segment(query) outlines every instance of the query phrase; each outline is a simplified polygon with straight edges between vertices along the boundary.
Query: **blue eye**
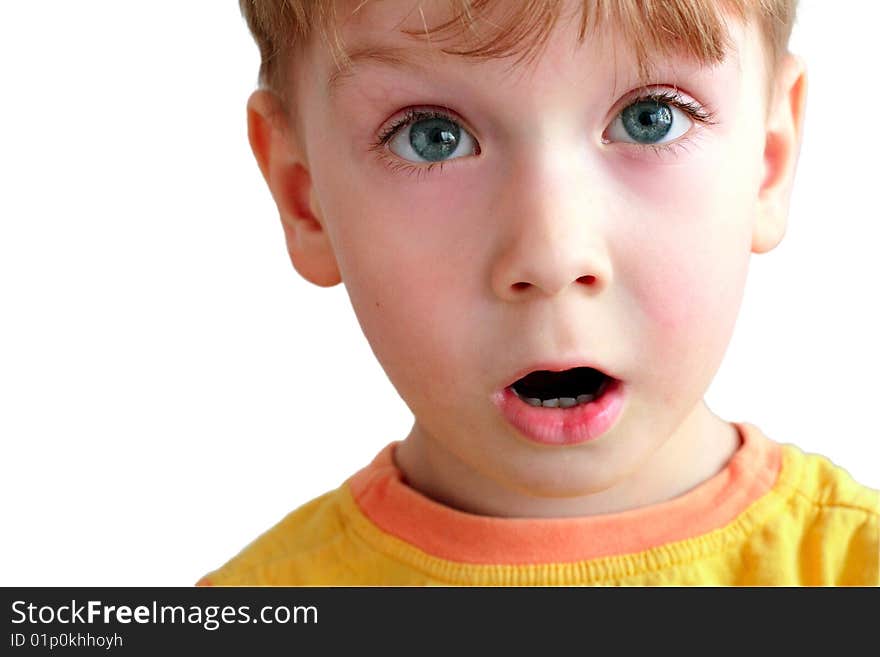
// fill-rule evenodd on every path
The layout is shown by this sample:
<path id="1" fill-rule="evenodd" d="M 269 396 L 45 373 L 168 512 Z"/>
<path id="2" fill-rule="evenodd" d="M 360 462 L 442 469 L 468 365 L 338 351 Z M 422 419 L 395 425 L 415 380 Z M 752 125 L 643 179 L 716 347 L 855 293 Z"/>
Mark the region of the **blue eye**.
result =
<path id="1" fill-rule="evenodd" d="M 380 140 L 380 143 L 388 142 L 390 150 L 403 159 L 416 162 L 439 162 L 454 158 L 479 153 L 478 148 L 469 133 L 456 121 L 440 112 L 415 110 L 410 112 L 399 122 L 390 128 Z"/>
<path id="2" fill-rule="evenodd" d="M 461 139 L 461 128 L 454 123 L 446 119 L 437 119 L 433 118 L 419 121 L 410 126 L 408 139 L 409 145 L 417 155 L 429 161 L 438 161 L 446 158 L 453 154 L 458 147 Z"/>
<path id="3" fill-rule="evenodd" d="M 688 133 L 694 122 L 711 123 L 713 114 L 694 102 L 685 101 L 678 93 L 665 92 L 657 94 L 651 94 L 638 98 L 623 109 L 615 118 L 608 130 L 607 137 L 608 141 L 642 144 L 649 146 L 671 142 Z"/>
<path id="4" fill-rule="evenodd" d="M 621 122 L 628 135 L 640 143 L 655 143 L 661 140 L 670 130 L 673 124 L 673 114 L 668 106 L 648 101 L 645 101 L 628 106 L 621 114 Z"/>

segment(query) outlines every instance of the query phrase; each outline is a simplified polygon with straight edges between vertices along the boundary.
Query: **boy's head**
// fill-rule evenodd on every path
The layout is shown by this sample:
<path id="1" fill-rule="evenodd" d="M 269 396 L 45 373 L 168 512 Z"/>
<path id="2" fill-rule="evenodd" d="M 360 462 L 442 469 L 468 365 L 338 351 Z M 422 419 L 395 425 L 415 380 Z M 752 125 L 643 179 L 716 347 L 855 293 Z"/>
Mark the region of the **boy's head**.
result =
<path id="1" fill-rule="evenodd" d="M 800 138 L 806 87 L 803 63 L 786 51 L 795 11 L 794 0 L 605 0 L 524 2 L 411 0 L 314 1 L 243 0 L 241 5 L 262 52 L 261 83 L 247 105 L 250 143 L 278 206 L 293 265 L 305 278 L 322 287 L 344 281 L 361 327 L 385 371 L 416 417 L 405 457 L 450 498 L 449 478 L 537 497 L 572 497 L 609 490 L 658 455 L 700 461 L 693 449 L 719 428 L 701 400 L 729 343 L 742 296 L 750 254 L 771 250 L 783 237 Z M 624 408 L 599 439 L 557 447 L 522 435 L 499 410 L 500 394 L 531 365 L 588 363 L 623 382 Z M 565 432 L 566 419 L 548 420 L 546 442 Z"/>

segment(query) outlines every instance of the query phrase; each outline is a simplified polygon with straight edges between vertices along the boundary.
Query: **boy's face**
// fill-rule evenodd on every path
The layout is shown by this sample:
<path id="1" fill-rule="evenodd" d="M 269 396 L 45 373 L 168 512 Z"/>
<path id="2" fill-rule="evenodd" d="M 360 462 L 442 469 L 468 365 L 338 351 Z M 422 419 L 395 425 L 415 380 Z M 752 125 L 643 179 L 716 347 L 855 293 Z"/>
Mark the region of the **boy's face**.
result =
<path id="1" fill-rule="evenodd" d="M 763 50 L 756 30 L 731 22 L 731 37 L 736 48 L 720 66 L 705 69 L 684 59 L 657 57 L 651 90 L 680 93 L 683 100 L 713 111 L 714 125 L 702 125 L 673 107 L 673 120 L 684 134 L 660 140 L 661 152 L 634 142 L 617 119 L 643 89 L 628 47 L 608 30 L 576 47 L 577 21 L 559 23 L 533 67 L 510 67 L 513 59 L 475 62 L 442 53 L 400 32 L 424 27 L 414 1 L 370 2 L 341 29 L 350 50 L 364 44 L 398 46 L 423 64 L 424 71 L 364 61 L 330 93 L 325 84 L 333 66 L 329 51 L 314 46 L 298 67 L 303 153 L 276 135 L 275 147 L 285 155 L 261 160 L 280 209 L 294 263 L 307 278 L 323 286 L 343 280 L 362 328 L 384 370 L 416 418 L 411 439 L 434 446 L 474 473 L 511 489 L 552 498 L 605 490 L 638 468 L 705 409 L 701 399 L 718 368 L 734 328 L 751 253 L 769 250 L 782 238 L 797 141 L 782 120 L 778 142 L 771 139 L 765 113 Z M 624 382 L 625 402 L 621 416 L 600 438 L 576 445 L 551 447 L 528 440 L 504 419 L 491 398 L 524 368 L 553 360 L 592 363 Z M 404 124 L 385 146 L 371 147 L 411 107 L 444 113 L 439 125 L 458 136 L 446 152 L 428 125 Z M 446 2 L 422 2 L 428 26 L 448 18 Z"/>

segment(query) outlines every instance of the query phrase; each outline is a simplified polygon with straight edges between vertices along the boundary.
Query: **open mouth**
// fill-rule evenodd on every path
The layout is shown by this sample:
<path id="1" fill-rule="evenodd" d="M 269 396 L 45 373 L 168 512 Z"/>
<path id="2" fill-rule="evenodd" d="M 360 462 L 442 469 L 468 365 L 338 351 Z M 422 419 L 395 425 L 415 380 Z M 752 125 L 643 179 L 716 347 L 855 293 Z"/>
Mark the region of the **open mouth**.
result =
<path id="1" fill-rule="evenodd" d="M 531 365 L 531 371 L 524 369 L 513 375 L 521 377 L 496 390 L 492 395 L 492 401 L 506 422 L 518 431 L 519 436 L 539 444 L 556 446 L 580 444 L 604 436 L 622 416 L 629 396 L 629 388 L 623 381 L 594 367 L 586 365 L 567 367 L 564 363 L 545 362 Z"/>
<path id="2" fill-rule="evenodd" d="M 510 387 L 516 396 L 531 406 L 553 408 L 568 408 L 588 404 L 602 397 L 608 387 L 615 379 L 596 369 L 589 367 L 577 367 L 558 372 L 543 370 L 534 371 L 514 382 Z"/>

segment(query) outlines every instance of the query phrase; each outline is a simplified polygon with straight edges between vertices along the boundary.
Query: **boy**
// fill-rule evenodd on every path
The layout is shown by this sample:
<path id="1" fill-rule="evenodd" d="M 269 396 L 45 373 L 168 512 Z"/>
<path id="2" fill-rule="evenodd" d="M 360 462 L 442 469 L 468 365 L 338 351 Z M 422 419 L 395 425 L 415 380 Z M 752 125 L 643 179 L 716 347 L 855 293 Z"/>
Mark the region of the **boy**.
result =
<path id="1" fill-rule="evenodd" d="M 880 556 L 880 496 L 823 457 L 771 441 L 753 424 L 724 422 L 701 401 L 732 335 L 751 253 L 768 252 L 782 240 L 802 130 L 806 89 L 805 64 L 787 51 L 796 0 L 611 0 L 508 2 L 242 0 L 241 6 L 262 53 L 261 88 L 248 101 L 250 146 L 278 206 L 292 263 L 304 278 L 322 287 L 344 282 L 360 324 L 383 368 L 416 417 L 408 437 L 385 447 L 370 464 L 333 490 L 296 510 L 199 584 L 406 585 L 444 584 L 877 585 Z"/>

